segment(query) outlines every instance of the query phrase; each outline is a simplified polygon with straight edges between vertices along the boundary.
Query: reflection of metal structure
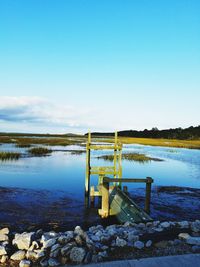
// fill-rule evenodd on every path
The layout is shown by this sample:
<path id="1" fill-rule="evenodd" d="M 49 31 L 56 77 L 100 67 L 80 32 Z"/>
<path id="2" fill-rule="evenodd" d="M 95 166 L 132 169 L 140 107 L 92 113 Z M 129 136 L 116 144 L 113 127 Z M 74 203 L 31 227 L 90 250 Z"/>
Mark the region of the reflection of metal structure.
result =
<path id="1" fill-rule="evenodd" d="M 122 145 L 118 140 L 117 136 L 117 132 L 116 131 L 115 136 L 114 143 L 92 143 L 91 140 L 91 133 L 88 133 L 88 141 L 86 147 L 86 167 L 85 188 L 85 193 L 86 197 L 102 196 L 101 195 L 101 188 L 102 180 L 104 176 L 109 175 L 113 176 L 115 178 L 121 178 L 122 176 L 122 168 L 121 164 L 122 152 Z M 113 152 L 113 166 L 91 166 L 91 150 L 112 150 Z M 98 181 L 98 189 L 96 192 L 94 186 L 93 185 L 90 189 L 90 181 L 91 175 L 97 175 L 99 176 Z"/>
<path id="2" fill-rule="evenodd" d="M 91 133 L 88 133 L 88 141 L 86 147 L 86 166 L 85 189 L 86 203 L 89 204 L 89 198 L 94 205 L 94 197 L 101 197 L 101 207 L 99 210 L 99 215 L 103 218 L 114 215 L 118 218 L 120 222 L 124 222 L 128 221 L 135 222 L 146 222 L 152 220 L 149 215 L 150 211 L 151 186 L 153 182 L 152 178 L 148 177 L 145 179 L 137 178 L 122 178 L 122 167 L 121 163 L 122 157 L 122 144 L 118 140 L 116 131 L 114 142 L 102 143 L 91 143 Z M 130 183 L 146 183 L 145 212 L 128 196 L 127 191 L 127 187 L 125 186 L 123 192 L 121 189 L 121 185 L 123 182 Z M 105 166 L 97 167 L 91 166 L 91 150 L 113 150 L 113 166 Z M 91 175 L 98 175 L 98 185 L 96 191 L 94 186 L 90 186 L 90 181 Z M 110 183 L 112 184 L 110 187 Z"/>

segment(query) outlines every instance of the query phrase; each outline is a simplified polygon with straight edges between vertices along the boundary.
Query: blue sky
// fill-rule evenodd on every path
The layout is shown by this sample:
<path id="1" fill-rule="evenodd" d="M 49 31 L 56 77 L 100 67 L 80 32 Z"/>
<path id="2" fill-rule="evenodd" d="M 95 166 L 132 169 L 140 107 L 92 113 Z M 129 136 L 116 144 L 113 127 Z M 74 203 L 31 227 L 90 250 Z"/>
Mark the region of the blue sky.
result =
<path id="1" fill-rule="evenodd" d="M 199 107 L 200 91 L 200 1 L 196 0 L 89 0 L 0 0 L 0 131 L 75 132 L 84 132 L 89 129 L 103 131 L 130 129 L 184 127 L 200 124 L 200 111 Z"/>

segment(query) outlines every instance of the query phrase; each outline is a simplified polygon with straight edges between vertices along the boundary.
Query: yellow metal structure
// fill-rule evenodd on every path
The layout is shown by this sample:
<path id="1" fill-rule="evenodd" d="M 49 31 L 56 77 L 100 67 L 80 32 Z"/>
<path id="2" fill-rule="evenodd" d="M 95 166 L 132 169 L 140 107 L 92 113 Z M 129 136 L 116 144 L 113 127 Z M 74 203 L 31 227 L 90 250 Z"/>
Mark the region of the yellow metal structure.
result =
<path id="1" fill-rule="evenodd" d="M 103 177 L 109 175 L 113 176 L 113 178 L 122 178 L 122 166 L 121 162 L 122 158 L 122 145 L 118 140 L 118 136 L 116 131 L 115 133 L 115 137 L 112 143 L 92 143 L 91 138 L 91 134 L 89 131 L 88 136 L 88 140 L 86 146 L 86 167 L 85 188 L 85 194 L 88 199 L 90 195 L 92 197 L 97 196 L 101 196 L 101 189 L 102 181 Z M 91 166 L 91 151 L 94 150 L 113 150 L 113 166 Z M 95 191 L 94 187 L 90 188 L 90 183 L 91 175 L 97 175 L 99 176 L 98 189 L 99 190 Z"/>

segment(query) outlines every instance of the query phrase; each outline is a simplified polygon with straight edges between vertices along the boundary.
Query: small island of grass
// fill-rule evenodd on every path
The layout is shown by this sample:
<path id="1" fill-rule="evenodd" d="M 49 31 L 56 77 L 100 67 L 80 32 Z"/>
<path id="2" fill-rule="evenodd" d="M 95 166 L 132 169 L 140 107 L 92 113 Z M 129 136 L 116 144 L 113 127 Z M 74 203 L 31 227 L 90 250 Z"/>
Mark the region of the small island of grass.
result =
<path id="1" fill-rule="evenodd" d="M 143 163 L 153 161 L 164 161 L 161 159 L 157 158 L 153 158 L 148 156 L 144 154 L 138 153 L 124 153 L 126 154 L 122 154 L 122 159 L 125 160 L 134 161 Z M 113 161 L 114 159 L 114 155 L 104 155 L 97 157 L 99 159 L 103 159 L 109 161 Z"/>
<path id="2" fill-rule="evenodd" d="M 16 152 L 5 152 L 1 151 L 0 154 L 0 159 L 1 161 L 12 160 L 18 160 L 20 158 L 21 154 Z"/>
<path id="3" fill-rule="evenodd" d="M 29 154 L 30 154 L 34 156 L 45 156 L 51 153 L 52 151 L 53 150 L 43 147 L 35 147 L 33 148 L 32 148 L 28 150 Z"/>

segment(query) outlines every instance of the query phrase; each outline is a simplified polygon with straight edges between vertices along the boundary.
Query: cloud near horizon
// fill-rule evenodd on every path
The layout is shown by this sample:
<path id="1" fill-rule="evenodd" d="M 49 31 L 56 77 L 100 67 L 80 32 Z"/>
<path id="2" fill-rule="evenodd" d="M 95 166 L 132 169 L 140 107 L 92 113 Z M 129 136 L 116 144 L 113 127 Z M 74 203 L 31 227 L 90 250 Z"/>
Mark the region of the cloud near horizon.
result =
<path id="1" fill-rule="evenodd" d="M 62 129 L 66 131 L 71 129 L 79 131 L 86 129 L 84 128 L 92 127 L 92 125 L 85 121 L 91 111 L 89 109 L 81 110 L 71 106 L 57 104 L 47 99 L 42 98 L 38 97 L 31 97 L 23 96 L 19 97 L 1 96 L 0 99 L 0 121 L 5 124 L 13 124 L 13 126 L 17 124 L 19 125 L 19 130 L 22 130 L 21 126 L 25 127 L 25 125 L 32 125 L 32 128 L 39 126 L 43 126 L 44 131 L 49 128 L 57 128 L 57 130 Z M 5 125 L 3 131 L 6 131 Z M 9 129 L 12 129 L 11 125 L 10 125 Z M 23 130 L 26 131 L 26 129 Z"/>

